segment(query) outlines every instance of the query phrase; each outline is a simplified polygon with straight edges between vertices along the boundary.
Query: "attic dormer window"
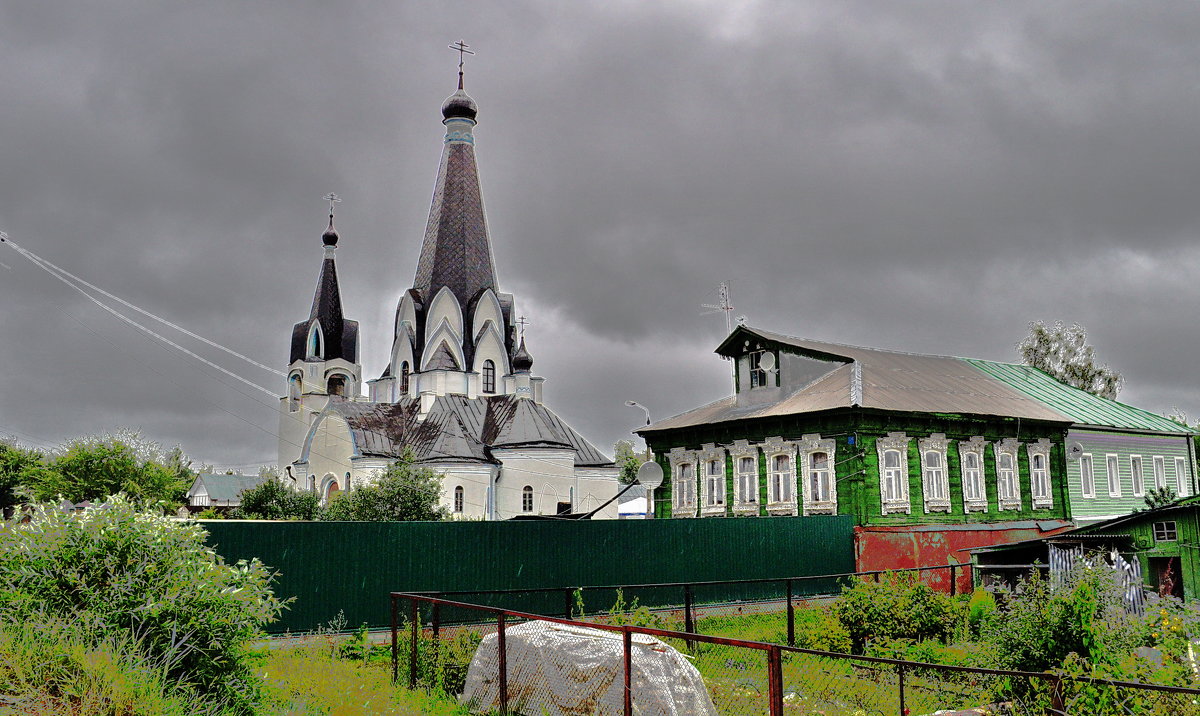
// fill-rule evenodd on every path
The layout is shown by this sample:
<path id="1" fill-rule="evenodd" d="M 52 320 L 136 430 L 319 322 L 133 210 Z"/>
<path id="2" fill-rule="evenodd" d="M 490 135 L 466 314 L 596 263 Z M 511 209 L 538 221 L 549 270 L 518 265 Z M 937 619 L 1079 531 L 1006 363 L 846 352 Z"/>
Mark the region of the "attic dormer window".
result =
<path id="1" fill-rule="evenodd" d="M 307 346 L 307 357 L 310 359 L 320 359 L 323 355 L 323 342 L 319 323 L 313 323 L 309 334 Z"/>
<path id="2" fill-rule="evenodd" d="M 749 366 L 750 388 L 767 387 L 767 372 L 762 366 L 762 361 L 766 351 L 758 350 L 748 354 L 749 358 Z"/>

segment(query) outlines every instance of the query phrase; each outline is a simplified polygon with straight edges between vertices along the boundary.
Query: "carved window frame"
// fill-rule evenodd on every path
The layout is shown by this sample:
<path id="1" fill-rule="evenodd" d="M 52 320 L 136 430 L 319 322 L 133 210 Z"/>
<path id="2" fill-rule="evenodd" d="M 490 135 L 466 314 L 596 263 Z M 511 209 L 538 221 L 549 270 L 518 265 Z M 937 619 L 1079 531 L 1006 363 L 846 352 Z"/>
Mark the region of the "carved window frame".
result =
<path id="1" fill-rule="evenodd" d="M 819 434 L 803 435 L 798 444 L 801 464 L 800 469 L 803 498 L 803 512 L 804 516 L 820 514 L 837 514 L 837 488 L 835 451 L 837 442 L 833 439 L 822 439 Z M 826 457 L 825 477 L 828 493 L 823 500 L 813 494 L 813 479 L 815 470 L 812 459 L 813 454 L 824 453 Z"/>
<path id="2" fill-rule="evenodd" d="M 698 456 L 702 472 L 700 476 L 701 496 L 700 510 L 703 516 L 718 515 L 723 516 L 726 512 L 725 498 L 726 494 L 725 450 L 712 444 L 705 444 Z M 717 462 L 719 471 L 716 477 L 718 484 L 715 503 L 710 492 L 710 466 L 711 462 Z"/>
<path id="3" fill-rule="evenodd" d="M 779 437 L 768 437 L 762 446 L 767 465 L 768 495 L 767 509 L 769 514 L 797 514 L 796 492 L 797 488 L 797 444 L 792 441 L 786 441 Z M 786 472 L 781 473 L 775 470 L 776 458 L 785 457 L 789 460 Z M 777 482 L 782 486 L 786 485 L 786 490 L 773 490 Z"/>
<path id="4" fill-rule="evenodd" d="M 986 512 L 988 507 L 985 454 L 987 442 L 982 436 L 973 436 L 969 441 L 960 441 L 958 445 L 964 509 L 965 512 Z M 970 469 L 968 455 L 975 456 L 977 474 L 973 481 L 969 473 Z M 969 496 L 968 485 L 973 482 L 976 488 L 977 495 L 973 497 Z"/>
<path id="5" fill-rule="evenodd" d="M 1030 486 L 1033 509 L 1048 509 L 1053 507 L 1053 493 L 1050 456 L 1051 446 L 1050 439 L 1042 438 L 1036 442 L 1027 444 L 1026 448 L 1030 470 Z M 1039 478 L 1038 471 L 1035 467 L 1035 456 L 1041 456 L 1043 466 L 1041 470 L 1042 474 Z M 1038 485 L 1039 481 L 1044 483 L 1044 494 L 1039 494 Z M 1106 470 L 1109 463 L 1106 457 Z"/>
<path id="6" fill-rule="evenodd" d="M 943 433 L 935 433 L 926 438 L 918 439 L 918 444 L 922 478 L 922 493 L 925 513 L 940 512 L 950 513 L 951 509 L 947 457 L 948 441 Z M 941 463 L 937 466 L 930 465 L 929 454 L 936 456 Z M 936 474 L 930 474 L 936 469 Z"/>
<path id="7" fill-rule="evenodd" d="M 911 505 L 908 480 L 908 449 L 910 438 L 903 432 L 889 432 L 886 437 L 877 438 L 876 443 L 878 462 L 878 477 L 880 492 L 882 514 L 902 513 L 911 515 Z M 889 499 L 887 495 L 887 477 L 884 472 L 892 469 L 900 471 L 895 477 L 896 483 L 896 495 Z M 893 451 L 898 452 L 900 465 L 894 468 L 886 468 L 886 454 Z"/>
<path id="8" fill-rule="evenodd" d="M 672 517 L 695 517 L 697 509 L 696 481 L 699 470 L 699 463 L 697 451 L 680 448 L 675 448 L 668 453 L 671 470 L 672 508 Z M 689 479 L 685 482 L 679 482 L 679 475 L 685 465 L 691 474 Z"/>
<path id="9" fill-rule="evenodd" d="M 1019 442 L 1014 438 L 1006 438 L 995 443 L 996 461 L 996 474 L 998 505 L 998 510 L 1021 510 L 1020 467 L 1018 458 Z M 1008 456 L 1011 460 L 1011 475 L 1006 481 L 1002 465 L 1002 456 Z M 1002 489 L 1006 484 L 1011 489 L 1007 490 Z"/>
<path id="10" fill-rule="evenodd" d="M 738 440 L 726 448 L 731 456 L 733 465 L 734 493 L 733 511 L 735 515 L 758 515 L 760 511 L 758 447 L 745 440 Z M 752 470 L 749 474 L 741 470 L 743 458 L 751 461 Z M 743 490 L 743 482 L 749 482 L 747 490 Z M 746 501 L 742 499 L 744 495 L 748 495 L 751 499 Z"/>

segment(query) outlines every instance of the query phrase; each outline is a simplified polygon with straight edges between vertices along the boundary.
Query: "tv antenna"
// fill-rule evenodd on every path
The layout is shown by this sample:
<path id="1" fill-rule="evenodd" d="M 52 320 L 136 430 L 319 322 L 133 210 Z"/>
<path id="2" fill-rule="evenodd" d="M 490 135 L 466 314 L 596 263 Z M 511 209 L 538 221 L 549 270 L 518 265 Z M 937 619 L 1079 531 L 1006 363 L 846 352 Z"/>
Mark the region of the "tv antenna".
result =
<path id="1" fill-rule="evenodd" d="M 713 315 L 717 313 L 724 313 L 725 317 L 727 334 L 732 332 L 732 313 L 734 308 L 730 302 L 730 295 L 729 288 L 726 282 L 721 282 L 719 286 L 719 304 L 702 304 L 702 308 L 711 309 L 702 313 L 701 315 Z"/>

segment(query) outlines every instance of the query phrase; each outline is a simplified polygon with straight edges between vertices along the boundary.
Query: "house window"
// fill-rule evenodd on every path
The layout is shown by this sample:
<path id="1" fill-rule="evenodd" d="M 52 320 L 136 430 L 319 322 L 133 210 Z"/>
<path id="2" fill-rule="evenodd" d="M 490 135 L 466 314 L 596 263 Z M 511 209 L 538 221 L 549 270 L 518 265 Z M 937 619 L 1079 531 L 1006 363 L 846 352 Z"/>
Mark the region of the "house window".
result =
<path id="1" fill-rule="evenodd" d="M 401 363 L 400 376 L 400 391 L 407 396 L 409 390 L 410 368 L 408 361 L 404 361 Z"/>
<path id="2" fill-rule="evenodd" d="M 937 433 L 918 441 L 920 455 L 922 478 L 922 489 L 926 512 L 950 512 L 948 475 L 946 469 L 946 456 L 947 442 L 944 434 Z"/>
<path id="3" fill-rule="evenodd" d="M 968 503 L 984 502 L 981 462 L 978 454 L 974 452 L 964 453 L 962 462 L 964 499 Z"/>
<path id="4" fill-rule="evenodd" d="M 1114 454 L 1108 454 L 1106 457 L 1106 470 L 1108 491 L 1109 497 L 1121 497 L 1121 488 L 1119 476 L 1118 461 L 1118 456 Z"/>
<path id="5" fill-rule="evenodd" d="M 765 352 L 761 350 L 749 353 L 749 364 L 750 386 L 752 388 L 763 387 L 767 386 L 767 373 L 761 366 L 761 362 Z"/>
<path id="6" fill-rule="evenodd" d="M 1165 465 L 1165 459 L 1161 456 L 1153 456 L 1153 467 L 1155 487 L 1161 489 L 1166 488 Z"/>
<path id="7" fill-rule="evenodd" d="M 1131 455 L 1130 462 L 1132 476 L 1133 490 L 1135 496 L 1143 496 L 1144 492 L 1144 482 L 1143 461 L 1141 455 Z"/>
<path id="8" fill-rule="evenodd" d="M 494 362 L 491 360 L 485 360 L 482 369 L 482 381 L 483 383 L 482 392 L 488 394 L 492 394 L 496 392 L 496 371 Z"/>
<path id="9" fill-rule="evenodd" d="M 455 487 L 453 499 L 453 511 L 456 513 L 462 513 L 464 510 L 464 488 L 460 485 Z"/>
<path id="10" fill-rule="evenodd" d="M 724 484 L 724 461 L 719 459 L 713 459 L 706 462 L 706 505 L 711 506 L 718 506 L 724 504 L 725 489 Z"/>
<path id="11" fill-rule="evenodd" d="M 527 513 L 532 513 L 534 510 L 534 492 L 532 486 L 527 485 L 522 488 L 522 512 Z"/>
<path id="12" fill-rule="evenodd" d="M 882 476 L 883 488 L 884 505 L 904 500 L 907 485 L 906 472 L 906 462 L 900 450 L 886 450 L 883 454 L 883 472 Z"/>
<path id="13" fill-rule="evenodd" d="M 1154 538 L 1156 542 L 1172 542 L 1177 541 L 1177 527 L 1175 521 L 1165 521 L 1163 522 L 1157 522 L 1153 523 Z"/>
<path id="14" fill-rule="evenodd" d="M 1184 457 L 1174 457 L 1174 464 L 1175 480 L 1178 493 L 1181 497 L 1186 494 L 1187 475 L 1186 468 L 1186 463 Z"/>
<path id="15" fill-rule="evenodd" d="M 737 460 L 737 501 L 740 505 L 753 506 L 757 510 L 758 486 L 757 459 L 752 456 L 740 456 Z"/>
<path id="16" fill-rule="evenodd" d="M 1095 498 L 1095 482 L 1092 455 L 1085 454 L 1080 457 L 1081 495 L 1086 498 Z"/>
<path id="17" fill-rule="evenodd" d="M 769 501 L 777 503 L 788 502 L 792 500 L 792 485 L 795 473 L 792 468 L 792 463 L 790 455 L 774 455 L 772 459 L 772 464 Z"/>
<path id="18" fill-rule="evenodd" d="M 1031 471 L 1031 492 L 1035 503 L 1050 499 L 1050 492 L 1046 456 L 1040 453 L 1031 455 L 1030 459 Z"/>
<path id="19" fill-rule="evenodd" d="M 676 508 L 683 510 L 689 510 L 695 507 L 695 479 L 692 463 L 681 463 L 676 466 L 675 475 L 673 482 L 673 489 Z"/>
<path id="20" fill-rule="evenodd" d="M 809 474 L 808 478 L 809 496 L 809 502 L 822 503 L 831 501 L 832 491 L 832 486 L 829 459 L 829 454 L 825 452 L 812 452 L 809 458 Z"/>
<path id="21" fill-rule="evenodd" d="M 1019 487 L 1017 483 L 1017 472 L 1015 456 L 1012 452 L 1005 451 L 997 453 L 997 484 L 1000 509 L 1020 509 Z"/>

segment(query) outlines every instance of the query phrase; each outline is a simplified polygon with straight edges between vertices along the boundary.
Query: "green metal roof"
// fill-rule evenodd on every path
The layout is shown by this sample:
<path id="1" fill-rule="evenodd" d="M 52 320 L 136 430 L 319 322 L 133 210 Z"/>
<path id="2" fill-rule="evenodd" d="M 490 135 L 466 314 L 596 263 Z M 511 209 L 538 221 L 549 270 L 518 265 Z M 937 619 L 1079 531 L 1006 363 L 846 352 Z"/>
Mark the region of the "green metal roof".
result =
<path id="1" fill-rule="evenodd" d="M 980 370 L 1022 393 L 1065 415 L 1076 424 L 1109 427 L 1124 429 L 1179 433 L 1191 433 L 1189 429 L 1165 417 L 1111 400 L 1093 395 L 1083 390 L 1063 384 L 1042 371 L 1029 366 L 972 359 L 963 359 Z"/>

